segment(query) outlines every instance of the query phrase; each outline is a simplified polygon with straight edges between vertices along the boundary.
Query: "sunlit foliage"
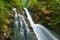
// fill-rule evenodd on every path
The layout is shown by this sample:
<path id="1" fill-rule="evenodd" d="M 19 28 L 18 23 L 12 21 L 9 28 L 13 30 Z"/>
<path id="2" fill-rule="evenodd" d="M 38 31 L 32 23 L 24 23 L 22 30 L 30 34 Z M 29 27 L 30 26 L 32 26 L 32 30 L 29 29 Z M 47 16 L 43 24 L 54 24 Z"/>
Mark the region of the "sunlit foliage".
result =
<path id="1" fill-rule="evenodd" d="M 32 14 L 33 16 L 32 16 L 35 22 L 35 23 L 39 23 L 42 24 L 53 31 L 60 35 L 60 30 L 59 32 L 60 28 L 59 25 L 60 27 L 59 23 L 60 25 L 60 20 L 59 22 L 60 18 L 60 3 L 59 2 L 60 0 L 38 0 L 38 2 L 31 4 L 30 8 L 29 6 L 29 11 L 31 12 L 31 16 Z M 39 18 L 40 16 L 39 21 L 37 17 L 36 19 L 36 16 L 35 17 L 34 19 L 34 13 L 36 15 L 38 16 Z M 37 21 L 35 20 L 37 19 Z"/>
<path id="2" fill-rule="evenodd" d="M 2 37 L 3 33 L 6 37 L 6 33 L 4 34 L 4 31 L 6 31 L 8 28 L 9 21 L 8 17 L 11 9 L 15 7 L 17 8 L 18 7 L 27 7 L 29 10 L 35 22 L 35 23 L 39 23 L 42 24 L 53 31 L 60 35 L 60 26 L 59 28 L 60 24 L 60 0 L 28 0 L 25 2 L 21 2 L 21 0 L 0 0 L 0 40 L 2 38 L 1 35 Z M 25 1 L 26 0 L 24 0 L 24 1 Z"/>

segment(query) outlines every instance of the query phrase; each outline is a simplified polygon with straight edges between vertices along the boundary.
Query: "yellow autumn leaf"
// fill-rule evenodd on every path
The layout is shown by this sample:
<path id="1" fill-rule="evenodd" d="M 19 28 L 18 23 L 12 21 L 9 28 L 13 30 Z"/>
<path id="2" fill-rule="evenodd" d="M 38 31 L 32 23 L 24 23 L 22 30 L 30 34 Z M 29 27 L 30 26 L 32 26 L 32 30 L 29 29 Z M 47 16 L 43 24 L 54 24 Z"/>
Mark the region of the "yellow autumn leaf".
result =
<path id="1" fill-rule="evenodd" d="M 52 19 L 50 17 L 46 16 L 45 18 L 48 19 Z"/>
<path id="2" fill-rule="evenodd" d="M 42 7 L 41 10 L 42 10 L 44 14 L 51 14 L 49 13 L 53 12 L 55 11 L 51 11 L 47 9 L 44 7 Z"/>

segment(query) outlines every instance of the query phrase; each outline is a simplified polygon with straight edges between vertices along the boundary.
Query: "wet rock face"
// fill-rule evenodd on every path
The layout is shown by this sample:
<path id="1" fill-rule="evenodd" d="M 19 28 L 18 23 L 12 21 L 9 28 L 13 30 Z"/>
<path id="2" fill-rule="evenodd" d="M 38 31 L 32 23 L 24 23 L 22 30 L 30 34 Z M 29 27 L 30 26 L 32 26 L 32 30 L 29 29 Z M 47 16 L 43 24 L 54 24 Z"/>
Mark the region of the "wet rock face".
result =
<path id="1" fill-rule="evenodd" d="M 11 9 L 10 12 L 8 15 L 8 19 L 13 19 L 14 15 L 14 13 Z"/>
<path id="2" fill-rule="evenodd" d="M 14 13 L 11 9 L 10 12 L 8 15 L 9 22 L 9 26 L 12 27 L 14 17 Z M 25 13 L 23 9 L 21 8 L 17 8 L 17 12 L 22 15 L 25 16 Z"/>

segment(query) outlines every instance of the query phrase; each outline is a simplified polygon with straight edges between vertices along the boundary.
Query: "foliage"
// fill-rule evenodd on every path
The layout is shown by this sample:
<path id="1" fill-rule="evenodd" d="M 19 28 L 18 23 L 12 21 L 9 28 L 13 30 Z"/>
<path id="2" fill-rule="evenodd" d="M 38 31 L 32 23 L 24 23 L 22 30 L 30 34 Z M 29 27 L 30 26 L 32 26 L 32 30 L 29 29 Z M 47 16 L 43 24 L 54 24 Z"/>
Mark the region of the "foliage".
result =
<path id="1" fill-rule="evenodd" d="M 35 23 L 39 23 L 42 24 L 51 30 L 55 32 L 60 35 L 60 26 L 59 28 L 60 24 L 60 0 L 27 0 L 26 2 L 22 3 L 21 0 L 0 0 L 0 40 L 1 38 L 4 34 L 4 29 L 6 31 L 9 26 L 7 25 L 9 25 L 9 21 L 8 16 L 12 8 L 14 7 L 18 8 L 16 7 L 27 7 L 31 13 L 32 16 L 35 22 Z"/>
<path id="2" fill-rule="evenodd" d="M 60 27 L 59 23 L 60 25 L 60 3 L 59 2 L 60 0 L 56 1 L 58 0 L 41 0 L 37 2 L 32 4 L 29 8 L 28 6 L 30 13 L 31 11 L 31 14 L 35 22 L 35 23 L 39 23 L 45 26 L 51 30 L 55 32 L 60 35 L 60 30 L 59 32 L 60 28 L 59 25 Z M 36 19 L 36 17 L 37 17 L 37 18 Z"/>
<path id="3" fill-rule="evenodd" d="M 33 3 L 37 3 L 37 0 L 29 0 L 28 7 L 32 5 Z"/>

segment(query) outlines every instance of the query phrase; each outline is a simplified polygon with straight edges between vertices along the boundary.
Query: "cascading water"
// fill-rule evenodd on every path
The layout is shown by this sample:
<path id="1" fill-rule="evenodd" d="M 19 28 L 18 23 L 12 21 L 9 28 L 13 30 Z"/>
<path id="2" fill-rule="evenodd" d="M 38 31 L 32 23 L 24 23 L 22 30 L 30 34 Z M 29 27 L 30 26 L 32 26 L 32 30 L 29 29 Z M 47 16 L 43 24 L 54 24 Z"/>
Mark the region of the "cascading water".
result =
<path id="1" fill-rule="evenodd" d="M 13 11 L 15 12 L 14 19 L 14 40 L 36 40 L 32 37 L 34 37 L 29 29 L 27 24 L 23 16 L 19 14 L 16 12 L 16 8 L 14 8 Z M 39 24 L 35 24 L 32 19 L 30 13 L 29 15 L 29 10 L 28 12 L 27 8 L 24 8 L 25 11 L 28 19 L 31 25 L 31 27 L 32 27 L 35 34 L 38 40 L 60 40 L 54 36 L 51 32 L 48 32 L 50 31 L 43 26 L 44 25 Z"/>
<path id="2" fill-rule="evenodd" d="M 25 31 L 25 34 L 26 40 L 33 40 L 33 37 L 31 31 L 30 31 L 26 22 L 24 19 L 24 17 L 20 15 L 20 16 L 22 19 L 23 26 L 26 26 L 24 27 Z"/>
<path id="3" fill-rule="evenodd" d="M 14 19 L 14 40 L 34 40 L 34 39 L 30 30 L 29 29 L 27 24 L 23 16 L 19 14 L 16 12 L 16 8 L 14 8 L 13 11 L 15 12 Z"/>
<path id="4" fill-rule="evenodd" d="M 15 37 L 14 35 L 14 40 L 17 40 L 19 36 L 18 33 L 18 15 L 16 11 L 16 8 L 14 8 L 13 11 L 15 12 L 14 19 L 14 33 Z"/>
<path id="5" fill-rule="evenodd" d="M 33 28 L 33 30 L 36 35 L 38 40 L 60 40 L 57 38 L 49 32 L 50 31 L 46 29 L 43 25 L 37 24 L 34 23 L 28 10 L 26 9 L 28 8 L 24 8 L 25 11 L 28 19 L 30 23 L 32 28 Z"/>

